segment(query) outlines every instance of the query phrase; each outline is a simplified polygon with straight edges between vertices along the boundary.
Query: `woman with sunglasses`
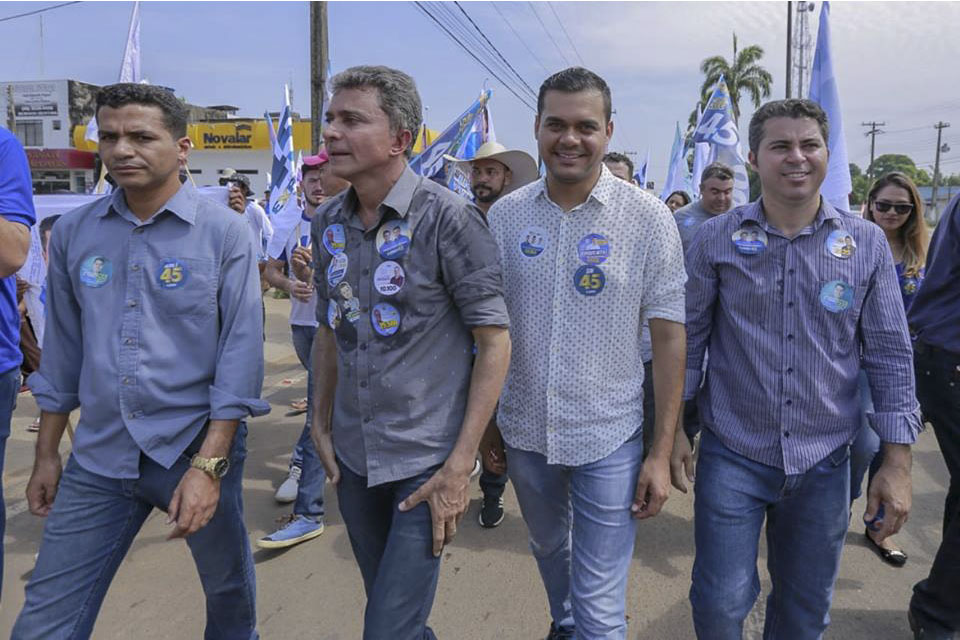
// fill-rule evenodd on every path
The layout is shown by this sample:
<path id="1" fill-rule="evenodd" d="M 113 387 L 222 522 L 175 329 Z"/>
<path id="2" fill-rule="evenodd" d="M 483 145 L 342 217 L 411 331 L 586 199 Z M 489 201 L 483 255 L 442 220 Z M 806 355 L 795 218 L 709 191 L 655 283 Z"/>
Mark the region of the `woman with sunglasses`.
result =
<path id="1" fill-rule="evenodd" d="M 876 180 L 869 192 L 864 217 L 880 226 L 885 234 L 895 261 L 904 308 L 908 309 L 923 278 L 929 234 L 923 216 L 923 203 L 912 180 L 902 172 L 891 172 Z M 873 412 L 873 404 L 865 374 L 861 373 L 861 398 L 864 409 L 863 426 L 851 449 L 851 503 L 860 496 L 863 478 L 869 467 L 868 486 L 883 460 L 879 437 L 867 422 L 866 413 Z M 869 524 L 864 532 L 868 543 L 886 563 L 896 566 L 904 566 L 907 555 L 895 545 L 890 537 L 879 543 L 873 538 Z"/>

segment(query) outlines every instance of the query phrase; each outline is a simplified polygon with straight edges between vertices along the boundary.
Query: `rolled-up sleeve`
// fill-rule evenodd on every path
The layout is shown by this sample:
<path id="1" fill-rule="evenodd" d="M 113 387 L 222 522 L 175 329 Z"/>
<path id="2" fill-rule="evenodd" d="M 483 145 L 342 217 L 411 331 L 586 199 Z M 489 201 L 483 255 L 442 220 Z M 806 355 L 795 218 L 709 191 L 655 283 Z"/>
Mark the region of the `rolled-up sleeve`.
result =
<path id="1" fill-rule="evenodd" d="M 874 403 L 874 412 L 867 414 L 869 423 L 884 443 L 913 444 L 923 427 L 919 404 L 916 398 L 912 348 L 893 258 L 879 229 L 874 238 L 874 250 L 878 258 L 867 291 L 860 318 L 860 330 L 863 347 L 862 365 L 867 375 Z"/>
<path id="2" fill-rule="evenodd" d="M 675 223 L 670 218 L 664 205 L 662 215 L 656 216 L 655 232 L 661 241 L 650 246 L 656 249 L 648 251 L 645 257 L 642 288 L 643 294 L 643 316 L 646 320 L 661 319 L 683 324 L 685 319 L 685 292 L 684 285 L 687 278 L 684 266 L 684 260 L 681 239 Z"/>
<path id="3" fill-rule="evenodd" d="M 440 261 L 445 285 L 459 311 L 464 324 L 469 327 L 488 326 L 509 327 L 509 321 L 504 296 L 503 278 L 498 245 L 477 208 L 467 204 L 462 211 L 457 211 L 452 207 L 445 211 L 440 221 L 439 240 Z"/>
<path id="4" fill-rule="evenodd" d="M 316 302 L 315 315 L 317 322 L 325 326 L 329 326 L 327 311 L 329 300 L 325 278 L 326 267 L 325 260 L 327 254 L 321 242 L 321 235 L 323 230 L 324 218 L 318 211 L 311 220 L 311 243 L 313 282 Z"/>
<path id="5" fill-rule="evenodd" d="M 66 243 L 69 235 L 55 225 L 49 244 L 45 326 L 43 356 L 38 370 L 29 377 L 28 384 L 41 410 L 54 413 L 68 413 L 79 406 L 78 386 L 83 358 L 83 338 L 81 328 L 81 313 L 66 266 Z"/>
<path id="6" fill-rule="evenodd" d="M 263 323 L 257 262 L 250 243 L 245 241 L 245 223 L 238 218 L 231 226 L 225 237 L 218 298 L 221 325 L 214 382 L 210 389 L 211 419 L 228 420 L 240 420 L 250 416 L 266 415 L 270 410 L 269 404 L 260 398 L 263 379 Z"/>
<path id="7" fill-rule="evenodd" d="M 702 380 L 703 363 L 710 336 L 714 305 L 717 297 L 718 278 L 710 257 L 710 242 L 712 231 L 707 231 L 713 226 L 708 222 L 700 226 L 691 244 L 687 265 L 686 304 L 687 359 L 683 400 L 690 400 L 695 396 Z"/>

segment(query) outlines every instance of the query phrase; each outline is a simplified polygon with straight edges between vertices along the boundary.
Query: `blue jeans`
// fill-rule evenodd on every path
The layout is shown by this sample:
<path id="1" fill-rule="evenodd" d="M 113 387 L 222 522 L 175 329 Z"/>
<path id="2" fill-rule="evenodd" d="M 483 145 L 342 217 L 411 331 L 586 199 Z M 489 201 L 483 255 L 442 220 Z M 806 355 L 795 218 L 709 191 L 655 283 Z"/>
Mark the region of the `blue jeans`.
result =
<path id="1" fill-rule="evenodd" d="M 139 478 L 124 480 L 104 477 L 87 471 L 71 456 L 63 472 L 51 514 L 47 518 L 36 566 L 25 590 L 25 603 L 10 636 L 16 640 L 71 640 L 89 637 L 108 587 L 141 526 L 154 508 L 165 510 L 194 453 L 199 450 L 205 429 L 168 470 L 141 454 Z M 246 424 L 240 423 L 230 457 L 231 467 L 221 482 L 219 502 L 214 516 L 205 527 L 185 539 L 195 561 L 206 598 L 206 640 L 256 639 L 255 582 L 253 559 L 243 518 L 241 486 L 245 456 Z"/>
<path id="2" fill-rule="evenodd" d="M 307 384 L 307 409 L 305 423 L 291 458 L 291 465 L 301 467 L 301 473 L 296 501 L 292 513 L 320 520 L 324 514 L 324 493 L 325 473 L 310 434 L 312 420 L 314 383 L 312 372 L 311 351 L 316 328 L 311 326 L 291 325 L 292 339 L 293 345 L 298 358 L 308 373 Z"/>
<path id="3" fill-rule="evenodd" d="M 874 407 L 867 377 L 865 371 L 860 370 L 858 382 L 861 405 L 861 428 L 851 446 L 850 458 L 851 476 L 850 499 L 851 504 L 862 495 L 863 477 L 869 473 L 867 484 L 868 488 L 874 476 L 882 465 L 883 459 L 880 437 L 869 424 L 867 413 L 874 413 Z"/>
<path id="4" fill-rule="evenodd" d="M 910 608 L 920 623 L 931 628 L 938 627 L 960 632 L 960 354 L 951 354 L 915 345 L 915 367 L 918 399 L 926 418 L 932 425 L 950 477 L 943 513 L 943 537 L 928 577 L 915 585 Z"/>
<path id="5" fill-rule="evenodd" d="M 398 505 L 429 479 L 440 467 L 433 467 L 412 477 L 371 487 L 367 487 L 367 477 L 352 472 L 342 461 L 338 460 L 341 476 L 337 489 L 339 507 L 364 584 L 367 600 L 364 615 L 363 640 L 436 640 L 434 632 L 426 625 L 435 595 L 441 559 L 432 554 L 432 521 L 429 507 L 425 502 L 406 512 L 398 512 Z"/>
<path id="6" fill-rule="evenodd" d="M 765 521 L 772 590 L 767 600 L 764 638 L 800 640 L 820 638 L 829 623 L 829 610 L 849 519 L 849 445 L 841 446 L 804 474 L 788 475 L 781 469 L 760 464 L 728 449 L 708 428 L 703 428 L 695 485 L 695 537 L 696 551 L 690 595 L 695 629 L 699 639 L 740 640 L 744 621 L 760 592 L 757 562 L 759 537 Z"/>
<path id="7" fill-rule="evenodd" d="M 626 638 L 625 601 L 629 565 L 632 557 L 637 523 L 630 511 L 642 462 L 642 432 L 639 428 L 623 445 L 603 459 L 579 467 L 548 464 L 545 455 L 507 447 L 508 469 L 529 534 L 530 543 L 545 588 L 554 625 L 561 629 L 576 629 L 577 638 L 600 639 Z"/>
<path id="8" fill-rule="evenodd" d="M 11 419 L 15 407 L 21 379 L 19 365 L 5 372 L 0 375 L 0 478 L 3 472 L 6 443 L 11 431 Z M 5 507 L 2 483 L 0 481 L 0 592 L 2 592 L 3 560 L 3 553 L 2 542 L 5 532 Z"/>

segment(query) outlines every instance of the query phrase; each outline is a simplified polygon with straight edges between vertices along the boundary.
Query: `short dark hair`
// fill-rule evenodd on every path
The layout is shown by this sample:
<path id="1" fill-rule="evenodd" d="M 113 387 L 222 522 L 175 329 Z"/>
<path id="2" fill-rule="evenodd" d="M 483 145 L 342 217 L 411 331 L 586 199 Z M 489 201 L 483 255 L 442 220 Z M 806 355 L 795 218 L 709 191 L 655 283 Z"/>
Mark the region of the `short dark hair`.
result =
<path id="1" fill-rule="evenodd" d="M 41 235 L 46 232 L 51 230 L 54 224 L 61 216 L 59 213 L 54 215 L 48 216 L 40 220 L 38 230 Z"/>
<path id="2" fill-rule="evenodd" d="M 771 118 L 783 117 L 795 119 L 808 118 L 815 120 L 818 125 L 825 144 L 829 142 L 829 130 L 828 119 L 822 108 L 815 102 L 805 99 L 787 99 L 766 102 L 753 114 L 749 126 L 749 147 L 751 152 L 756 154 L 764 134 L 764 123 Z"/>
<path id="3" fill-rule="evenodd" d="M 165 127 L 176 140 L 186 136 L 188 111 L 182 102 L 169 90 L 158 86 L 132 83 L 118 83 L 101 88 L 97 95 L 96 102 L 96 114 L 102 107 L 119 108 L 128 104 L 135 104 L 158 107 L 163 113 Z"/>
<path id="4" fill-rule="evenodd" d="M 709 179 L 714 178 L 721 180 L 734 180 L 734 171 L 727 165 L 720 162 L 714 162 L 705 167 L 701 175 L 700 185 L 701 185 Z"/>
<path id="5" fill-rule="evenodd" d="M 422 103 L 414 79 L 404 72 L 385 66 L 368 66 L 364 65 L 349 68 L 335 75 L 331 80 L 332 92 L 336 93 L 342 89 L 375 88 L 378 92 L 378 102 L 381 109 L 387 116 L 394 131 L 409 130 L 412 134 L 411 144 L 406 150 L 406 157 L 411 157 L 413 144 L 420 131 L 422 120 Z"/>
<path id="6" fill-rule="evenodd" d="M 604 163 L 610 162 L 613 163 L 622 163 L 627 165 L 631 178 L 634 176 L 634 164 L 628 156 L 619 152 L 608 152 L 603 158 Z"/>
<path id="7" fill-rule="evenodd" d="M 593 90 L 600 92 L 603 98 L 606 122 L 611 121 L 612 111 L 612 100 L 610 88 L 602 77 L 591 71 L 582 67 L 570 67 L 552 75 L 544 81 L 540 87 L 537 102 L 537 116 L 542 115 L 546 93 L 551 90 L 572 93 Z"/>

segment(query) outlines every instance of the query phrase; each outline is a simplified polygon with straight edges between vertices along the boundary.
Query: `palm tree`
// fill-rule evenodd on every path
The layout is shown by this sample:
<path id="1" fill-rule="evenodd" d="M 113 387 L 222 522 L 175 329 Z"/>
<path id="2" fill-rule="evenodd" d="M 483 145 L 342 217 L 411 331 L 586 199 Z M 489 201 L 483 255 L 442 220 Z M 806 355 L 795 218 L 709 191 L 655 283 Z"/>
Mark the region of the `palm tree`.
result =
<path id="1" fill-rule="evenodd" d="M 754 106 L 759 107 L 763 99 L 768 98 L 771 94 L 772 75 L 758 63 L 764 54 L 763 48 L 757 45 L 751 45 L 738 52 L 737 37 L 734 32 L 732 65 L 722 56 L 713 56 L 702 61 L 700 68 L 705 77 L 701 90 L 702 101 L 705 105 L 721 76 L 725 79 L 729 93 L 735 120 L 739 121 L 740 109 L 739 104 L 742 93 L 748 93 Z M 696 118 L 695 111 L 692 117 Z"/>

